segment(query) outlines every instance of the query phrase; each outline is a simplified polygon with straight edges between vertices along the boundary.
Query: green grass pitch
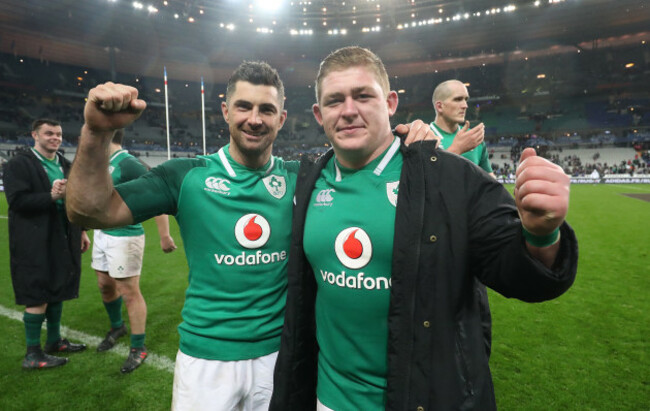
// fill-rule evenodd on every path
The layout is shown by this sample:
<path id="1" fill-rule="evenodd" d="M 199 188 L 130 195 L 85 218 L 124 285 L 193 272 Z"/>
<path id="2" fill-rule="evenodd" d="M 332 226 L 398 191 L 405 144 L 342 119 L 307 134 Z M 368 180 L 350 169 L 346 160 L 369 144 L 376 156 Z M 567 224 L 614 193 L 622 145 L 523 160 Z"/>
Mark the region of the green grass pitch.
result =
<path id="1" fill-rule="evenodd" d="M 576 231 L 580 246 L 580 259 L 576 283 L 565 295 L 553 301 L 539 304 L 528 304 L 504 298 L 491 291 L 490 298 L 493 316 L 493 350 L 491 365 L 499 409 L 507 410 L 650 410 L 650 202 L 622 195 L 626 193 L 650 195 L 650 185 L 573 185 L 568 220 Z M 129 376 L 118 372 L 125 357 L 111 352 L 97 354 L 93 345 L 85 352 L 71 356 L 68 365 L 57 369 L 38 371 L 23 371 L 20 366 L 25 349 L 23 324 L 14 314 L 22 315 L 23 307 L 14 305 L 9 269 L 6 199 L 0 194 L 0 312 L 0 321 L 2 348 L 0 352 L 0 410 L 46 409 L 50 410 L 109 409 L 165 410 L 170 408 L 173 375 L 169 369 L 148 362 Z M 147 344 L 150 352 L 170 362 L 174 360 L 178 346 L 177 332 L 187 279 L 187 269 L 177 225 L 172 217 L 170 226 L 179 249 L 170 255 L 161 253 L 154 221 L 146 221 L 147 243 L 141 286 L 148 305 Z M 109 325 L 98 291 L 88 252 L 83 257 L 83 271 L 79 299 L 64 303 L 62 323 L 67 329 L 102 339 Z"/>

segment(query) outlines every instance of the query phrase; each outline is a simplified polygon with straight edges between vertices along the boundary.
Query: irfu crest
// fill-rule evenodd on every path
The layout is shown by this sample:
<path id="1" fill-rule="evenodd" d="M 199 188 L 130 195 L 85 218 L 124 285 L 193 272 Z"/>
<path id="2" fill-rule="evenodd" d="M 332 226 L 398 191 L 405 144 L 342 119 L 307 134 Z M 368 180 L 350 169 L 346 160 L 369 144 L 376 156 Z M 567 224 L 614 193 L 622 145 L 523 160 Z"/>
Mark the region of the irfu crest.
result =
<path id="1" fill-rule="evenodd" d="M 284 176 L 271 175 L 264 178 L 263 181 L 269 193 L 277 199 L 281 199 L 285 195 L 286 191 L 286 182 Z"/>

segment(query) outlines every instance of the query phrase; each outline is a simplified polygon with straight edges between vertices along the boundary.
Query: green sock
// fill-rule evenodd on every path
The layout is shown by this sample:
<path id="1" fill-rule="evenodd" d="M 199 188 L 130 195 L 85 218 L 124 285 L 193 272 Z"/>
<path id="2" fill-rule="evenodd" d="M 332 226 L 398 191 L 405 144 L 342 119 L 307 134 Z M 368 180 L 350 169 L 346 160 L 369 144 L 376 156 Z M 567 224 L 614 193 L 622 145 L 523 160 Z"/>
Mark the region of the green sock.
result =
<path id="1" fill-rule="evenodd" d="M 103 303 L 108 314 L 111 325 L 111 328 L 115 329 L 120 327 L 123 325 L 122 312 L 122 298 L 121 296 L 116 299 L 112 301 Z"/>
<path id="2" fill-rule="evenodd" d="M 47 326 L 47 337 L 46 344 L 52 344 L 57 342 L 61 339 L 60 330 L 63 303 L 61 301 L 56 303 L 48 303 L 46 311 L 45 316 L 47 320 L 46 324 Z"/>
<path id="3" fill-rule="evenodd" d="M 45 314 L 33 314 L 26 312 L 24 312 L 23 320 L 25 325 L 26 340 L 26 344 L 28 347 L 33 346 L 40 346 L 41 327 L 45 318 Z"/>
<path id="4" fill-rule="evenodd" d="M 131 334 L 130 340 L 131 342 L 131 348 L 140 348 L 144 346 L 145 336 L 146 334 L 142 333 L 144 334 Z"/>

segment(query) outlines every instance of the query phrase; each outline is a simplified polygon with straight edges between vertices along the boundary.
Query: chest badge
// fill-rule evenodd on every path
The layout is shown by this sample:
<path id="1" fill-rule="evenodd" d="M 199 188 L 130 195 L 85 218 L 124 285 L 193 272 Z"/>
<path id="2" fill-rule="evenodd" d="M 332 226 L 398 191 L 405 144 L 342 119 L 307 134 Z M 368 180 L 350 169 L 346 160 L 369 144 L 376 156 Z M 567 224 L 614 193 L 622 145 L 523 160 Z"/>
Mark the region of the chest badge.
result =
<path id="1" fill-rule="evenodd" d="M 286 181 L 284 176 L 271 175 L 266 177 L 262 180 L 268 192 L 275 198 L 280 199 L 286 194 Z"/>
<path id="2" fill-rule="evenodd" d="M 396 207 L 397 200 L 398 196 L 399 186 L 399 181 L 394 181 L 396 182 L 392 182 L 386 183 L 386 193 L 389 201 L 392 205 Z"/>

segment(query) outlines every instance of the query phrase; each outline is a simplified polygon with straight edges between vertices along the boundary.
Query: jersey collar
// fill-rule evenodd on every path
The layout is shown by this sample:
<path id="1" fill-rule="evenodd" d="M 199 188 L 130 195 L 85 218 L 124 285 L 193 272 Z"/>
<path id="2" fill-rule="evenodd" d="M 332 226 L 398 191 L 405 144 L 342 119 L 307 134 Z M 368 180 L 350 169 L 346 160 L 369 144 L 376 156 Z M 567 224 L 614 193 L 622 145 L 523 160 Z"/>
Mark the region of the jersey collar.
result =
<path id="1" fill-rule="evenodd" d="M 116 151 L 110 156 L 109 161 L 109 162 L 113 161 L 117 156 L 123 153 L 125 153 L 128 151 L 124 149 L 121 149 Z"/>
<path id="2" fill-rule="evenodd" d="M 431 122 L 430 125 L 431 130 L 433 131 L 436 136 L 440 138 L 440 140 L 444 139 L 444 135 L 451 136 L 455 135 L 458 131 L 460 127 L 458 124 L 457 127 L 455 131 L 451 133 L 448 133 L 440 128 L 439 127 L 435 122 Z"/>
<path id="3" fill-rule="evenodd" d="M 227 172 L 232 177 L 236 177 L 237 175 L 229 160 L 229 154 L 226 153 L 226 148 L 230 145 L 226 145 L 219 150 L 218 156 Z M 264 175 L 270 174 L 273 169 L 275 164 L 274 158 L 271 154 L 271 160 L 267 163 L 266 170 L 264 170 Z M 241 166 L 244 167 L 246 166 Z"/>
<path id="4" fill-rule="evenodd" d="M 54 159 L 51 160 L 46 158 L 36 150 L 34 148 L 30 148 L 32 151 L 37 157 L 41 162 L 46 161 L 50 163 L 54 163 L 58 165 L 59 163 L 59 159 L 58 154 L 57 156 L 55 152 L 55 156 Z"/>

